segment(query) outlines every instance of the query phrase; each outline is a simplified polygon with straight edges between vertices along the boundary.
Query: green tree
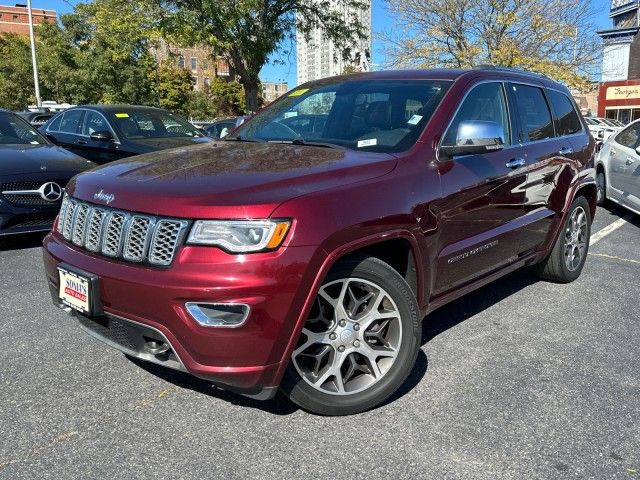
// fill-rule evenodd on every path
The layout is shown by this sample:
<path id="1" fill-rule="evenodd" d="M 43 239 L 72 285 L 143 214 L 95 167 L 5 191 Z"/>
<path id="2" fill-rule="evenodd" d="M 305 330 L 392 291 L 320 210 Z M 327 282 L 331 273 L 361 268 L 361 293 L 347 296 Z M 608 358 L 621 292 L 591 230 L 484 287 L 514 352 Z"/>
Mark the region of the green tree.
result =
<path id="1" fill-rule="evenodd" d="M 96 0 L 90 3 L 77 4 L 73 13 L 61 16 L 61 22 L 72 47 L 77 48 L 81 63 L 83 80 L 88 91 L 96 102 L 115 103 L 155 104 L 155 82 L 149 81 L 149 72 L 155 70 L 155 60 L 149 52 L 155 38 L 152 19 L 153 11 L 151 5 L 123 0 Z"/>
<path id="2" fill-rule="evenodd" d="M 359 19 L 358 11 L 368 6 L 361 0 L 159 0 L 164 8 L 163 23 L 164 31 L 190 44 L 202 44 L 211 46 L 213 55 L 224 57 L 237 74 L 244 89 L 247 110 L 257 111 L 260 89 L 259 72 L 267 62 L 270 54 L 274 52 L 287 40 L 293 40 L 297 31 L 308 37 L 315 27 L 323 28 L 323 34 L 343 49 L 344 56 L 355 40 L 364 36 L 364 29 Z M 345 19 L 344 11 L 352 12 Z"/>
<path id="3" fill-rule="evenodd" d="M 56 24 L 43 23 L 36 28 L 38 65 L 40 76 L 40 87 L 43 92 L 43 98 L 47 100 L 54 100 L 60 103 L 66 102 L 74 104 L 88 103 L 96 100 L 95 93 L 89 90 L 85 77 L 89 67 L 87 63 L 88 56 L 83 56 L 80 50 L 72 45 L 66 32 Z"/>
<path id="4" fill-rule="evenodd" d="M 171 61 L 166 61 L 159 65 L 158 70 L 158 76 L 159 84 L 157 88 L 160 99 L 160 107 L 161 107 L 173 112 L 179 113 L 185 116 L 189 116 L 189 104 L 193 90 L 193 81 L 190 73 L 187 69 L 176 67 Z M 155 69 L 148 73 L 148 78 L 150 82 L 155 83 L 156 79 L 156 74 Z"/>
<path id="5" fill-rule="evenodd" d="M 0 107 L 12 110 L 23 110 L 30 104 L 35 103 L 35 97 L 30 54 L 30 47 L 27 39 L 15 34 L 2 34 L 0 38 Z"/>
<path id="6" fill-rule="evenodd" d="M 597 68 L 600 51 L 600 45 L 595 34 L 595 13 L 590 3 L 583 0 L 452 0 L 444 2 L 440 0 L 388 0 L 388 8 L 404 28 L 386 35 L 391 66 L 426 68 L 437 67 L 467 68 L 482 64 L 524 68 L 544 73 L 573 87 L 584 88 Z"/>
<path id="7" fill-rule="evenodd" d="M 190 94 L 187 107 L 188 111 L 187 116 L 191 119 L 203 121 L 211 120 L 219 116 L 217 107 L 210 95 L 202 91 L 194 91 Z"/>
<path id="8" fill-rule="evenodd" d="M 217 116 L 234 116 L 243 114 L 246 108 L 244 91 L 242 85 L 234 81 L 228 82 L 216 77 L 211 84 L 209 89 L 209 93 L 214 103 L 217 112 Z"/>

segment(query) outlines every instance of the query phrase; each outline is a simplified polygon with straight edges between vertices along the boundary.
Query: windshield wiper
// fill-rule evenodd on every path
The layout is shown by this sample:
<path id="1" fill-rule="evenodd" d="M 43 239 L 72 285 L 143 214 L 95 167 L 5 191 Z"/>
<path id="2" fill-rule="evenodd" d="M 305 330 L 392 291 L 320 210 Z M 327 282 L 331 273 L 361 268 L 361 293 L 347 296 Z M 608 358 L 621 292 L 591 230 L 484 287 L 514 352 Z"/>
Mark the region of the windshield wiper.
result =
<path id="1" fill-rule="evenodd" d="M 261 139 L 244 137 L 239 135 L 235 137 L 226 138 L 223 140 L 232 141 L 246 142 L 257 143 L 265 143 L 265 140 Z"/>
<path id="2" fill-rule="evenodd" d="M 334 144 L 321 142 L 309 142 L 304 139 L 300 138 L 289 140 L 270 140 L 269 143 L 291 144 L 295 145 L 310 146 L 316 147 L 331 148 L 335 149 L 338 148 L 342 148 L 339 146 Z"/>

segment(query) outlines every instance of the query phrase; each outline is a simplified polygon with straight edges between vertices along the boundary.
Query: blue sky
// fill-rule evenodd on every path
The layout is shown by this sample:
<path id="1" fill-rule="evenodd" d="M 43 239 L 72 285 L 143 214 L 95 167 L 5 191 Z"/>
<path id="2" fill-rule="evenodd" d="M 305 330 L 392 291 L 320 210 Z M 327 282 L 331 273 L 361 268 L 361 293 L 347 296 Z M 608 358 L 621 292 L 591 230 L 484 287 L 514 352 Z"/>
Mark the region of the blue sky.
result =
<path id="1" fill-rule="evenodd" d="M 393 17 L 385 10 L 385 0 L 372 0 L 372 26 L 374 37 L 373 44 L 372 61 L 375 65 L 384 63 L 384 47 L 375 37 L 377 33 L 394 28 Z M 287 56 L 277 56 L 285 64 L 267 64 L 261 72 L 261 79 L 267 81 L 276 81 L 283 80 L 288 82 L 290 88 L 296 85 L 295 51 Z M 594 20 L 598 29 L 605 29 L 610 28 L 611 22 L 608 16 L 610 0 L 584 0 L 590 1 L 598 13 Z M 32 0 L 34 8 L 54 9 L 59 13 L 66 13 L 72 11 L 76 0 Z"/>

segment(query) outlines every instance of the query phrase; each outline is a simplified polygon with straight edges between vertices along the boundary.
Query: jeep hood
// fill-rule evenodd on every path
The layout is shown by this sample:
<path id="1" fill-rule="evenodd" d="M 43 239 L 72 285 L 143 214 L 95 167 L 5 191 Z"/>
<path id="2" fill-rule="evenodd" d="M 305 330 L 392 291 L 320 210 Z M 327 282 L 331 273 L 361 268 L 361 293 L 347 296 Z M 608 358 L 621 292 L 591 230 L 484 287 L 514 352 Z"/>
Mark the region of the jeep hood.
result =
<path id="1" fill-rule="evenodd" d="M 150 153 L 111 163 L 79 175 L 69 183 L 67 190 L 72 196 L 98 204 L 106 204 L 110 207 L 158 215 L 188 218 L 249 218 L 268 217 L 278 205 L 287 200 L 316 191 L 356 183 L 386 174 L 396 166 L 396 158 L 388 154 L 286 144 L 219 141 L 219 142 Z"/>

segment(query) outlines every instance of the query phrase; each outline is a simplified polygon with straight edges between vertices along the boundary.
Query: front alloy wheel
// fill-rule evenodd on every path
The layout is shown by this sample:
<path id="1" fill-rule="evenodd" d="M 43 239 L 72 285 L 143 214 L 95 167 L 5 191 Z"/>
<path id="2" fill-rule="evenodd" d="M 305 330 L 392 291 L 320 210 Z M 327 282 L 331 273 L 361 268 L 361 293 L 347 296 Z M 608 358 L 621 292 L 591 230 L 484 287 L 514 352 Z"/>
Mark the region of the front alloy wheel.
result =
<path id="1" fill-rule="evenodd" d="M 402 336 L 402 329 L 399 310 L 387 291 L 372 282 L 359 278 L 350 277 L 325 284 L 321 288 L 310 316 L 302 333 L 302 338 L 292 357 L 293 362 L 300 376 L 313 388 L 328 394 L 345 395 L 363 391 L 382 379 L 392 366 L 397 356 Z"/>
<path id="2" fill-rule="evenodd" d="M 388 265 L 375 258 L 360 257 L 338 264 L 329 275 L 320 289 L 293 353 L 287 375 L 283 383 L 283 389 L 294 402 L 306 409 L 320 414 L 339 415 L 354 413 L 372 408 L 386 399 L 404 382 L 414 363 L 419 348 L 420 332 L 420 320 L 414 294 L 400 275 Z"/>

